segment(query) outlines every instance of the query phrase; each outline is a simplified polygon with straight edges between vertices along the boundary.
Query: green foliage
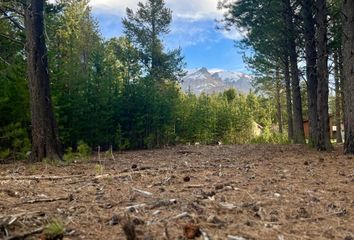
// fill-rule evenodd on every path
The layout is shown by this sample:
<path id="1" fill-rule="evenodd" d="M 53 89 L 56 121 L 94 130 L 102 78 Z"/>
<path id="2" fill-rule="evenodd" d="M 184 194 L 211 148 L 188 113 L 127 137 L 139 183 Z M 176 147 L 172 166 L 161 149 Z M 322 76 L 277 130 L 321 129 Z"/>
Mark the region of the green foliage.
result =
<path id="1" fill-rule="evenodd" d="M 22 159 L 26 158 L 26 154 L 30 151 L 30 143 L 26 129 L 22 128 L 20 123 L 15 123 L 7 126 L 1 129 L 0 130 L 0 137 L 1 135 L 0 142 L 0 154 L 2 159 L 11 157 L 15 159 Z"/>
<path id="2" fill-rule="evenodd" d="M 96 164 L 95 167 L 95 168 L 96 175 L 102 175 L 104 171 L 104 166 L 100 164 Z"/>
<path id="3" fill-rule="evenodd" d="M 214 144 L 220 141 L 226 144 L 245 143 L 249 142 L 254 137 L 253 124 L 257 112 L 253 110 L 253 106 L 248 104 L 254 104 L 254 102 L 248 102 L 246 97 L 241 94 L 235 94 L 231 100 L 228 94 L 230 91 L 223 94 L 209 96 L 202 94 L 201 96 L 197 97 L 193 95 L 186 95 L 181 98 L 176 126 L 176 134 L 181 142 L 199 142 L 205 144 Z M 259 101 L 256 96 L 254 101 Z"/>
<path id="4" fill-rule="evenodd" d="M 50 221 L 44 229 L 43 232 L 45 239 L 52 240 L 56 240 L 63 239 L 65 231 L 65 229 L 63 225 L 59 220 L 55 219 L 54 219 Z"/>
<path id="5" fill-rule="evenodd" d="M 91 153 L 91 149 L 90 146 L 83 141 L 79 141 L 78 144 L 78 148 L 77 146 L 79 157 L 85 159 L 83 158 L 87 158 L 89 157 Z"/>
<path id="6" fill-rule="evenodd" d="M 80 1 L 66 0 L 57 5 L 47 3 L 46 12 L 47 35 L 49 66 L 53 103 L 59 130 L 60 139 L 65 148 L 64 160 L 68 162 L 78 159 L 87 159 L 93 146 L 100 146 L 103 151 L 113 146 L 114 150 L 160 147 L 171 144 L 193 142 L 199 142 L 205 144 L 214 144 L 220 141 L 226 144 L 249 143 L 255 138 L 257 125 L 268 126 L 275 122 L 271 96 L 265 97 L 251 93 L 246 96 L 238 93 L 233 88 L 222 93 L 210 96 L 204 94 L 197 96 L 182 93 L 177 80 L 184 74 L 184 65 L 180 49 L 170 51 L 166 51 L 162 39 L 168 32 L 173 15 L 162 0 L 149 0 L 144 4 L 139 4 L 136 13 L 128 9 L 127 16 L 123 21 L 126 36 L 104 40 L 93 17 L 87 0 Z M 22 44 L 0 37 L 0 117 L 0 158 L 23 158 L 30 149 L 28 134 L 30 130 L 29 97 L 25 71 L 24 49 Z M 0 21 L 0 32 L 6 34 L 20 43 L 24 40 L 24 33 L 16 30 L 9 21 Z M 270 59 L 258 58 L 258 62 L 265 61 L 258 66 L 268 66 Z M 275 137 L 265 136 L 265 141 L 282 141 Z M 259 41 L 259 48 L 265 48 Z"/>
<path id="7" fill-rule="evenodd" d="M 181 49 L 165 52 L 161 37 L 167 34 L 170 30 L 169 28 L 172 21 L 172 11 L 165 6 L 165 0 L 147 0 L 145 3 L 139 2 L 137 11 L 135 12 L 131 9 L 127 8 L 127 16 L 123 20 L 124 32 L 128 38 L 134 45 L 138 51 L 140 56 L 140 61 L 142 65 L 153 79 L 155 81 L 162 82 L 166 80 L 178 81 L 180 77 L 184 75 L 183 66 L 184 68 L 183 57 L 181 57 Z"/>
<path id="8" fill-rule="evenodd" d="M 64 152 L 63 160 L 68 163 L 72 162 L 76 157 L 76 155 L 77 154 L 73 153 L 73 151 L 72 147 L 67 147 L 69 148 L 65 149 L 65 154 Z"/>
<path id="9" fill-rule="evenodd" d="M 276 144 L 289 144 L 291 143 L 288 138 L 286 134 L 276 133 L 270 133 L 269 131 L 269 133 L 262 135 L 256 137 L 251 140 L 251 143 L 258 144 L 263 144 L 267 143 Z"/>
<path id="10" fill-rule="evenodd" d="M 77 150 L 78 151 L 74 152 L 72 147 L 68 147 L 65 149 L 64 160 L 65 162 L 69 163 L 75 160 L 88 160 L 90 156 L 91 152 L 91 147 L 83 141 L 79 141 L 77 145 Z"/>

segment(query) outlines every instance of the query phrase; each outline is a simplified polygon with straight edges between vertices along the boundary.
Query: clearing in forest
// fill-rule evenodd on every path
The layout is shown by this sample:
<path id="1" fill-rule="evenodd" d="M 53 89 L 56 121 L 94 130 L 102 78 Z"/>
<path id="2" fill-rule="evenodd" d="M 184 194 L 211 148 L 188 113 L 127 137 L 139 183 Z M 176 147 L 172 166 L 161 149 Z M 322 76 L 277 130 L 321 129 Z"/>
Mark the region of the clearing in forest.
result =
<path id="1" fill-rule="evenodd" d="M 18 162 L 0 165 L 0 239 L 25 239 L 12 237 L 28 235 L 26 239 L 38 239 L 46 225 L 55 218 L 65 227 L 64 239 L 126 239 L 122 224 L 127 232 L 133 229 L 137 239 L 192 239 L 200 234 L 200 239 L 354 239 L 354 160 L 349 156 L 342 155 L 340 148 L 330 153 L 320 153 L 299 145 L 241 145 L 239 146 L 180 146 L 158 150 L 134 151 L 114 154 L 114 160 L 101 158 L 100 163 L 95 155 L 91 161 L 74 163 L 64 166 L 47 165 L 42 163 L 32 164 Z"/>

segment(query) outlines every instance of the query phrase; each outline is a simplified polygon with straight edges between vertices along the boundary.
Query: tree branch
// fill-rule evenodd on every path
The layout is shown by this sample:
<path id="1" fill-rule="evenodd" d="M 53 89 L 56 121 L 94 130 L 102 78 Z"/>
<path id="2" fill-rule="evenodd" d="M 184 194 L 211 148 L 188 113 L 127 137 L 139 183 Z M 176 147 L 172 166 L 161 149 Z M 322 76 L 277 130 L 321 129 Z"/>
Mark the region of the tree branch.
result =
<path id="1" fill-rule="evenodd" d="M 24 43 L 9 36 L 4 34 L 0 33 L 0 36 L 9 40 L 22 46 L 24 45 Z"/>
<path id="2" fill-rule="evenodd" d="M 24 27 L 13 17 L 9 15 L 8 14 L 5 10 L 0 8 L 0 12 L 2 12 L 4 16 L 12 22 L 15 26 L 16 27 L 21 30 L 24 30 Z"/>

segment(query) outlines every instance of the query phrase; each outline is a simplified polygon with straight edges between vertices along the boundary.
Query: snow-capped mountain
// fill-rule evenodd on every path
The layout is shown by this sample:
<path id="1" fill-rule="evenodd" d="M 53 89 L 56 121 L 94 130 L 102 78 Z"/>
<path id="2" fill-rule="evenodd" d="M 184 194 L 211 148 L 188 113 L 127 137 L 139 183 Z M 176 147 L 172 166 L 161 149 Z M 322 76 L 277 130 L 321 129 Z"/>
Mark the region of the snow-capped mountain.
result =
<path id="1" fill-rule="evenodd" d="M 186 92 L 191 92 L 197 95 L 199 95 L 203 92 L 207 94 L 219 93 L 231 88 L 234 88 L 239 91 L 243 93 L 248 93 L 252 88 L 251 83 L 252 77 L 249 75 L 240 72 L 226 71 L 219 70 L 212 73 L 204 67 L 196 70 L 191 70 L 187 71 L 187 75 L 182 80 L 182 89 Z"/>

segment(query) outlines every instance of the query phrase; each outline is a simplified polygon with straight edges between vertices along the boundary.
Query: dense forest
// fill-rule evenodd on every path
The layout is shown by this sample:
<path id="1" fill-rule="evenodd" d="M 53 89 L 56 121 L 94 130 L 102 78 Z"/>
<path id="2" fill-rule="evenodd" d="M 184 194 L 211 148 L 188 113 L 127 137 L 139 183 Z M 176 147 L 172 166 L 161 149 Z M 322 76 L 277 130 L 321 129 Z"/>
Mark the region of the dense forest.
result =
<path id="1" fill-rule="evenodd" d="M 145 4 L 140 4 L 136 13 L 128 8 L 126 17 L 122 21 L 124 25 L 124 36 L 107 40 L 102 38 L 87 1 L 60 1 L 59 4 L 44 4 L 44 36 L 48 50 L 48 54 L 43 53 L 48 59 L 47 71 L 50 79 L 50 87 L 53 109 L 58 127 L 58 139 L 66 151 L 76 150 L 79 144 L 95 149 L 99 146 L 103 149 L 131 149 L 161 147 L 169 144 L 195 142 L 207 144 L 220 142 L 227 143 L 245 143 L 253 141 L 287 141 L 281 136 L 271 136 L 269 129 L 272 125 L 274 112 L 270 99 L 251 93 L 246 96 L 231 89 L 222 94 L 211 96 L 204 95 L 198 96 L 181 92 L 179 82 L 184 73 L 184 64 L 180 49 L 166 51 L 161 40 L 163 34 L 168 34 L 172 16 L 171 11 L 166 8 L 163 1 L 149 1 Z M 34 126 L 30 117 L 30 97 L 26 72 L 26 58 L 25 43 L 29 33 L 24 29 L 29 27 L 23 24 L 24 5 L 17 1 L 2 3 L 4 18 L 1 22 L 1 93 L 0 110 L 2 118 L 0 119 L 1 139 L 1 158 L 11 157 L 20 158 L 30 150 L 31 136 Z M 268 133 L 260 139 L 254 137 L 252 125 L 256 122 L 268 129 Z"/>
<path id="2" fill-rule="evenodd" d="M 229 29 L 235 26 L 244 33 L 244 38 L 241 42 L 241 47 L 253 50 L 253 54 L 244 58 L 255 73 L 258 85 L 264 89 L 274 89 L 277 97 L 277 122 L 282 123 L 281 106 L 279 97 L 284 91 L 286 96 L 286 113 L 288 138 L 295 143 L 305 143 L 304 120 L 308 120 L 308 142 L 310 146 L 320 150 L 331 150 L 330 127 L 330 115 L 334 115 L 336 130 L 336 137 L 337 143 L 342 142 L 341 127 L 344 122 L 345 140 L 344 148 L 346 153 L 353 153 L 353 101 L 351 97 L 353 92 L 353 1 L 325 0 L 307 1 L 278 0 L 267 1 L 259 0 L 251 1 L 245 0 L 235 2 L 221 1 L 219 5 L 227 11 L 222 22 L 225 28 Z"/>
<path id="3" fill-rule="evenodd" d="M 82 149 L 112 149 L 117 150 L 161 147 L 177 143 L 228 144 L 255 143 L 305 143 L 303 119 L 309 119 L 309 145 L 319 150 L 330 150 L 331 146 L 329 117 L 334 114 L 337 128 L 337 142 L 341 142 L 341 122 L 345 130 L 344 148 L 346 153 L 354 153 L 353 132 L 353 58 L 353 2 L 334 0 L 301 1 L 284 0 L 220 1 L 218 7 L 226 12 L 219 25 L 226 30 L 236 28 L 244 34 L 244 39 L 237 44 L 244 49 L 251 49 L 251 54 L 244 56 L 245 60 L 255 76 L 254 84 L 257 91 L 244 95 L 232 89 L 220 94 L 195 96 L 180 90 L 179 82 L 185 74 L 185 63 L 180 49 L 169 50 L 164 46 L 163 37 L 169 33 L 173 14 L 163 0 L 150 0 L 138 4 L 137 10 L 127 9 L 126 16 L 122 20 L 124 35 L 118 38 L 104 39 L 92 14 L 88 0 L 61 0 L 54 4 L 43 1 L 30 0 L 24 1 L 0 1 L 0 117 L 0 159 L 19 159 L 27 157 L 37 161 L 46 158 L 62 158 L 63 154 Z M 255 125 L 262 126 L 263 135 L 257 136 L 254 132 Z"/>

